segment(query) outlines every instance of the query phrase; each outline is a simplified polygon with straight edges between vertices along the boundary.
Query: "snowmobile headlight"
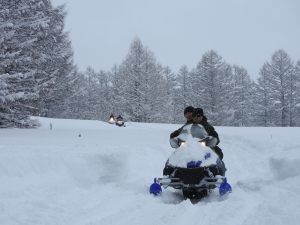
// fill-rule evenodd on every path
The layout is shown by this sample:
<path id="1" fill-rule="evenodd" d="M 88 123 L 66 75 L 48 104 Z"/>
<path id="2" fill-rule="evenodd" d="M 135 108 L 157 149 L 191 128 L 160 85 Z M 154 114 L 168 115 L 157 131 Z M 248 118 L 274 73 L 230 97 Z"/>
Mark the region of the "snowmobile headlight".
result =
<path id="1" fill-rule="evenodd" d="M 199 142 L 205 147 L 206 147 L 206 143 L 204 142 Z"/>
<path id="2" fill-rule="evenodd" d="M 180 143 L 180 147 L 183 146 L 187 145 L 186 144 L 186 142 L 185 141 L 181 141 Z"/>

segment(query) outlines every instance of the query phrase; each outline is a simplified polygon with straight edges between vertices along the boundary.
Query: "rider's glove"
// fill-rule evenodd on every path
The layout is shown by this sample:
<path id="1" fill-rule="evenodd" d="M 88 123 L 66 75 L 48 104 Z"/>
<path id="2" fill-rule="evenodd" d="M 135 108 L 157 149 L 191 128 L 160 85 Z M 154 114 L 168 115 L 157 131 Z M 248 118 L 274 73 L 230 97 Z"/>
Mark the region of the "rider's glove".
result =
<path id="1" fill-rule="evenodd" d="M 207 141 L 206 139 L 206 144 L 205 142 L 206 146 L 211 147 L 215 147 L 217 143 L 217 138 L 210 136 L 209 137 Z"/>
<path id="2" fill-rule="evenodd" d="M 183 143 L 185 142 L 179 138 L 177 140 L 178 146 L 181 146 L 182 142 Z"/>
<path id="3" fill-rule="evenodd" d="M 175 138 L 171 138 L 170 140 L 170 144 L 172 148 L 176 148 L 180 147 L 180 145 L 178 141 L 179 140 Z"/>

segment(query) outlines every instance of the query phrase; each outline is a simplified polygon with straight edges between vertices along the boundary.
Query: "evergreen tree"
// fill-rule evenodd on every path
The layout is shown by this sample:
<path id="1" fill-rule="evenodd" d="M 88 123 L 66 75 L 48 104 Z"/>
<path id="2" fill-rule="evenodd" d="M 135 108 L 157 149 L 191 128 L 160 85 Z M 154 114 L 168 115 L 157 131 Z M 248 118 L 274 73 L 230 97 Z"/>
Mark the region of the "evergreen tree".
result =
<path id="1" fill-rule="evenodd" d="M 57 116 L 58 112 L 62 112 L 64 99 L 66 93 L 69 76 L 74 68 L 72 60 L 72 51 L 68 35 L 63 31 L 64 27 L 64 17 L 65 15 L 63 6 L 55 8 L 53 8 L 49 0 L 33 0 L 7 1 L 3 0 L 0 6 L 0 20 L 1 24 L 0 29 L 0 74 L 2 85 L 6 87 L 5 98 L 2 91 L 1 116 L 2 126 L 28 127 L 33 125 L 28 116 L 30 115 L 53 116 Z"/>
<path id="2" fill-rule="evenodd" d="M 235 103 L 234 100 L 234 83 L 232 71 L 232 67 L 229 64 L 225 63 L 223 73 L 220 73 L 220 75 L 219 79 L 217 83 L 217 94 L 218 100 L 217 102 L 219 111 L 218 112 L 217 120 L 217 124 L 228 126 L 232 126 L 234 124 L 232 123 L 234 116 L 234 108 L 233 108 Z"/>
<path id="3" fill-rule="evenodd" d="M 88 108 L 90 107 L 88 104 L 88 96 L 87 81 L 85 76 L 81 73 L 76 70 L 77 71 L 74 71 L 72 75 L 72 79 L 69 84 L 73 87 L 68 90 L 68 96 L 66 96 L 65 104 L 64 106 L 64 110 L 60 115 L 60 117 L 64 118 L 83 119 L 88 119 L 87 113 L 86 113 Z"/>
<path id="4" fill-rule="evenodd" d="M 175 76 L 169 67 L 163 67 L 159 65 L 158 66 L 158 71 L 160 71 L 162 77 L 160 85 L 158 89 L 159 93 L 159 99 L 157 102 L 159 106 L 158 105 L 157 110 L 158 118 L 159 122 L 179 122 L 176 118 L 177 115 L 176 108 L 179 103 L 179 102 L 175 101 L 175 97 L 176 91 L 174 87 L 176 84 L 176 78 Z"/>
<path id="5" fill-rule="evenodd" d="M 122 89 L 118 87 L 121 87 L 123 82 L 121 81 L 123 80 L 119 79 L 120 75 L 119 70 L 119 66 L 115 64 L 112 68 L 108 75 L 110 87 L 110 105 L 111 112 L 109 114 L 113 113 L 122 114 L 123 114 L 123 106 L 124 108 L 122 101 L 123 101 L 122 94 Z"/>
<path id="6" fill-rule="evenodd" d="M 232 121 L 232 110 L 231 112 L 230 107 L 229 101 L 232 88 L 232 76 L 231 67 L 223 61 L 222 57 L 218 55 L 215 51 L 212 50 L 205 53 L 202 58 L 198 64 L 196 69 L 191 73 L 192 93 L 193 93 L 192 100 L 194 106 L 201 107 L 203 108 L 205 113 L 214 125 L 229 125 L 230 121 Z"/>
<path id="7" fill-rule="evenodd" d="M 94 70 L 94 69 L 90 67 L 89 66 L 84 74 L 86 82 L 86 91 L 87 97 L 86 95 L 87 103 L 85 109 L 83 109 L 85 112 L 85 119 L 92 119 L 96 118 L 96 114 L 97 98 L 98 83 L 97 74 Z"/>
<path id="8" fill-rule="evenodd" d="M 298 61 L 295 66 L 295 72 L 294 70 L 295 77 L 295 81 L 293 85 L 294 85 L 295 90 L 294 99 L 293 99 L 294 101 L 292 105 L 294 105 L 294 109 L 292 118 L 294 118 L 294 122 L 295 121 L 293 125 L 298 126 L 300 126 L 300 61 Z"/>
<path id="9" fill-rule="evenodd" d="M 33 62 L 42 56 L 34 49 L 34 44 L 40 36 L 42 27 L 46 26 L 47 17 L 41 13 L 37 13 L 39 10 L 39 6 L 44 3 L 42 1 L 32 0 L 26 1 L 24 0 L 16 1 L 2 0 L 0 6 L 0 58 L 0 74 L 2 85 L 7 87 L 5 97 L 2 97 L 4 100 L 1 106 L 1 117 L 0 119 L 1 127 L 31 127 L 33 124 L 28 117 L 36 112 L 36 100 L 38 96 L 37 90 L 37 83 L 35 79 L 36 73 L 36 67 L 34 67 Z"/>
<path id="10" fill-rule="evenodd" d="M 39 96 L 39 115 L 46 116 L 58 116 L 64 111 L 65 98 L 68 94 L 67 91 L 70 90 L 69 82 L 74 79 L 69 75 L 72 75 L 75 68 L 73 64 L 73 53 L 68 35 L 64 30 L 64 19 L 65 17 L 64 6 L 60 6 L 54 9 L 50 4 L 44 10 L 50 14 L 49 26 L 47 30 L 43 30 L 43 36 L 38 45 L 41 49 L 39 50 L 44 54 L 43 62 L 37 63 L 41 76 L 40 75 Z"/>
<path id="11" fill-rule="evenodd" d="M 184 108 L 192 104 L 192 96 L 193 96 L 192 92 L 192 88 L 191 75 L 186 65 L 183 65 L 179 70 L 176 79 L 175 94 L 174 98 L 176 98 L 175 102 L 175 106 L 176 118 L 174 122 L 178 123 L 179 122 L 185 122 L 185 120 L 183 116 L 183 112 Z"/>
<path id="12" fill-rule="evenodd" d="M 265 63 L 261 70 L 259 80 L 259 88 L 261 100 L 258 104 L 260 106 L 259 108 L 263 117 L 263 124 L 266 126 L 293 126 L 294 117 L 294 113 L 296 104 L 295 99 L 297 90 L 295 84 L 297 83 L 296 80 L 293 63 L 286 52 L 282 50 L 277 50 L 273 55 L 270 62 Z"/>
<path id="13" fill-rule="evenodd" d="M 249 75 L 246 69 L 242 67 L 235 65 L 233 65 L 233 78 L 234 82 L 233 95 L 233 100 L 232 104 L 234 112 L 234 117 L 232 123 L 232 125 L 237 126 L 251 126 L 254 121 L 252 119 L 253 115 L 252 114 L 253 105 L 251 99 L 252 101 L 252 83 Z"/>
<path id="14" fill-rule="evenodd" d="M 152 75 L 148 86 L 149 90 L 149 100 L 151 107 L 149 112 L 150 116 L 149 122 L 156 122 L 154 121 L 165 123 L 171 121 L 173 117 L 172 112 L 172 106 L 175 104 L 173 100 L 173 88 L 175 77 L 173 73 L 169 67 L 161 67 L 160 64 L 156 63 L 155 68 Z"/>
<path id="15" fill-rule="evenodd" d="M 273 125 L 272 116 L 273 111 L 273 107 L 271 99 L 270 81 L 271 77 L 270 75 L 271 71 L 269 63 L 265 63 L 261 69 L 260 70 L 258 81 L 258 85 L 256 87 L 255 101 L 257 106 L 257 110 L 256 115 L 255 117 L 258 125 L 261 126 L 271 126 Z"/>
<path id="16" fill-rule="evenodd" d="M 288 118 L 287 125 L 293 127 L 291 126 L 296 126 L 297 120 L 297 104 L 300 103 L 299 100 L 299 90 L 300 86 L 299 84 L 300 80 L 300 76 L 299 76 L 296 71 L 297 65 L 295 68 L 292 64 L 291 67 L 288 69 L 290 70 L 287 75 L 287 80 L 288 78 L 287 85 L 287 91 L 288 111 Z"/>
<path id="17" fill-rule="evenodd" d="M 179 72 L 177 78 L 178 82 L 180 86 L 180 94 L 182 98 L 182 102 L 183 106 L 182 108 L 184 108 L 190 105 L 191 99 L 190 101 L 191 91 L 191 85 L 189 81 L 190 77 L 190 75 L 187 66 L 183 65 L 179 70 Z"/>
<path id="18" fill-rule="evenodd" d="M 111 89 L 109 80 L 108 75 L 105 71 L 99 71 L 101 72 L 97 73 L 96 80 L 96 84 L 97 84 L 95 88 L 96 96 L 96 102 L 94 106 L 95 108 L 96 115 L 95 119 L 107 120 L 109 114 L 110 115 L 112 111 L 113 113 L 112 106 L 112 100 Z"/>
<path id="19" fill-rule="evenodd" d="M 282 126 L 289 126 L 289 95 L 290 81 L 291 73 L 293 73 L 293 65 L 290 58 L 286 52 L 282 50 L 277 50 L 273 55 L 270 64 L 269 63 L 270 69 L 270 84 L 269 82 L 270 90 L 270 95 L 273 105 L 275 112 L 275 116 L 273 117 L 275 120 L 275 125 Z"/>
<path id="20" fill-rule="evenodd" d="M 128 119 L 138 122 L 152 122 L 159 118 L 158 111 L 163 103 L 162 101 L 165 96 L 159 94 L 163 93 L 162 86 L 164 86 L 165 81 L 160 72 L 153 53 L 143 46 L 140 40 L 137 38 L 132 41 L 128 55 L 120 66 L 119 71 L 118 79 L 120 79 L 118 88 L 119 97 L 118 106 L 124 113 Z"/>

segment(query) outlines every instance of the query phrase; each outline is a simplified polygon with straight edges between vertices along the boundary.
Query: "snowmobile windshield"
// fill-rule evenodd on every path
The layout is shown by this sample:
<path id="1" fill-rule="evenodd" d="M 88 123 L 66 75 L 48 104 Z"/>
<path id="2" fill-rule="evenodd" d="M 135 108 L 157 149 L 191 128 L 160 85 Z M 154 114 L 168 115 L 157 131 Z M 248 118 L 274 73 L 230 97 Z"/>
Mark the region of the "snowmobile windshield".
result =
<path id="1" fill-rule="evenodd" d="M 182 140 L 186 139 L 183 137 L 190 134 L 193 137 L 195 138 L 202 139 L 206 138 L 208 135 L 208 134 L 202 125 L 198 124 L 189 124 L 185 126 L 184 126 L 180 134 Z"/>

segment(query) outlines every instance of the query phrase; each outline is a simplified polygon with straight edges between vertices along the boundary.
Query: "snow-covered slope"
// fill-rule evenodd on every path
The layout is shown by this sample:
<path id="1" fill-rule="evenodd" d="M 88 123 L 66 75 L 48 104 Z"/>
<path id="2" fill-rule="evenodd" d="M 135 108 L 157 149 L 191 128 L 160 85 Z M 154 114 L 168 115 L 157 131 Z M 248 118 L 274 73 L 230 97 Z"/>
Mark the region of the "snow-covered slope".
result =
<path id="1" fill-rule="evenodd" d="M 195 205 L 188 201 L 183 200 L 178 192 L 171 189 L 164 190 L 162 197 L 153 197 L 147 191 L 155 176 L 161 176 L 164 163 L 173 150 L 169 146 L 169 133 L 180 125 L 128 123 L 126 128 L 118 127 L 97 121 L 62 120 L 39 118 L 42 127 L 38 129 L 0 129 L 0 225 L 55 225 L 90 225 L 103 224 L 154 225 L 166 224 L 179 225 L 183 224 L 262 225 L 288 224 L 293 225 L 300 224 L 300 128 L 235 128 L 217 127 L 221 140 L 221 146 L 224 152 L 228 179 L 232 186 L 234 192 L 225 199 L 220 199 L 217 192 Z M 51 122 L 53 130 L 49 129 Z"/>

